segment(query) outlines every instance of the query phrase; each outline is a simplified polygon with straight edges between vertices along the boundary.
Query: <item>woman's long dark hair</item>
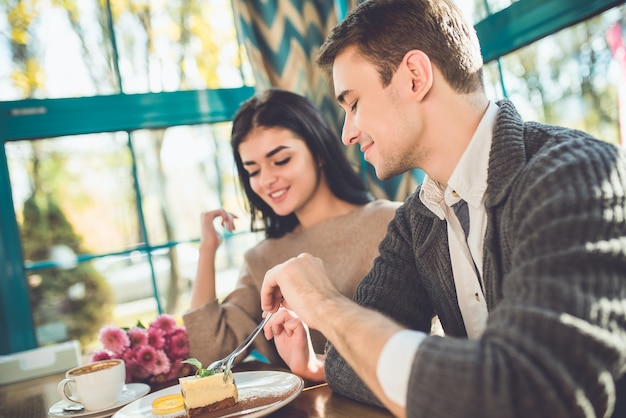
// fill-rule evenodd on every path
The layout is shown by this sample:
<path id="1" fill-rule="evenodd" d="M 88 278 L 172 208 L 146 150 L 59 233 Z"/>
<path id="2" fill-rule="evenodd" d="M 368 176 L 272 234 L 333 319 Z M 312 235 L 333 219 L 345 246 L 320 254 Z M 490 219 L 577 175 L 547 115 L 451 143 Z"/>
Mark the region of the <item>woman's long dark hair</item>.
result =
<path id="1" fill-rule="evenodd" d="M 304 140 L 315 161 L 321 162 L 331 192 L 340 199 L 355 204 L 365 204 L 373 199 L 365 184 L 351 166 L 338 139 L 313 104 L 303 96 L 284 90 L 272 88 L 247 100 L 238 110 L 233 120 L 231 143 L 240 181 L 248 201 L 248 207 L 251 217 L 251 229 L 256 231 L 265 229 L 266 238 L 277 238 L 293 230 L 299 222 L 294 212 L 286 216 L 279 216 L 251 189 L 249 174 L 244 168 L 238 148 L 247 135 L 256 127 L 272 128 L 277 127 L 288 129 Z M 264 228 L 258 227 L 259 220 L 263 220 Z"/>

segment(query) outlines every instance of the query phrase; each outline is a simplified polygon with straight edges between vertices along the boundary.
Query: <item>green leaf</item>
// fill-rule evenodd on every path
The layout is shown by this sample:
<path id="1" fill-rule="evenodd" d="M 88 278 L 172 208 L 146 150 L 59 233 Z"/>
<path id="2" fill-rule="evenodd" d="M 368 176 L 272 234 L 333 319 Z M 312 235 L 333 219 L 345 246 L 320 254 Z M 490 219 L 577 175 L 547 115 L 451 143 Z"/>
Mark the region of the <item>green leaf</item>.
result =
<path id="1" fill-rule="evenodd" d="M 200 369 L 198 374 L 201 378 L 210 376 L 216 373 L 214 372 L 216 371 L 212 370 L 204 369 Z"/>
<path id="2" fill-rule="evenodd" d="M 196 367 L 198 370 L 199 371 L 203 370 L 201 362 L 195 358 L 190 358 L 183 361 L 181 362 L 183 363 L 187 363 L 192 365 Z"/>
<path id="3" fill-rule="evenodd" d="M 197 376 L 201 378 L 210 376 L 216 373 L 215 372 L 214 370 L 203 369 L 201 362 L 195 358 L 190 358 L 183 361 L 181 362 L 183 363 L 187 363 L 192 365 L 196 367 L 197 368 L 196 373 Z"/>

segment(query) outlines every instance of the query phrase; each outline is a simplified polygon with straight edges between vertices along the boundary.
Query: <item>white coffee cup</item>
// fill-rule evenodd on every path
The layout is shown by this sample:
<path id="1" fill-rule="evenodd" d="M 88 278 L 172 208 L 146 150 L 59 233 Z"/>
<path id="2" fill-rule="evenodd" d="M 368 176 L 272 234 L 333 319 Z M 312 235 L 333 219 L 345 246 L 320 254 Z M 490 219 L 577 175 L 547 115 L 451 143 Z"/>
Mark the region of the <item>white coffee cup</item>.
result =
<path id="1" fill-rule="evenodd" d="M 120 359 L 110 359 L 94 362 L 73 368 L 66 372 L 66 378 L 59 382 L 57 388 L 59 395 L 70 402 L 82 404 L 86 410 L 93 411 L 97 411 L 110 407 L 116 403 L 121 396 L 125 382 L 126 374 L 124 361 Z"/>

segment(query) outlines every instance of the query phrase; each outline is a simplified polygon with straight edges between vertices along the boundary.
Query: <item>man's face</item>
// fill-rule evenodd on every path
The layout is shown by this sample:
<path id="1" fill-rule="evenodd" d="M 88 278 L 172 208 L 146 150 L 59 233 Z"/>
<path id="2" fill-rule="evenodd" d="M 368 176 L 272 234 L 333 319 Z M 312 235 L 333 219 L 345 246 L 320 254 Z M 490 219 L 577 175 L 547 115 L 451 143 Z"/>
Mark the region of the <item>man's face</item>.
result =
<path id="1" fill-rule="evenodd" d="M 412 103 L 403 89 L 403 83 L 394 76 L 390 85 L 384 88 L 376 68 L 360 56 L 354 47 L 349 47 L 340 53 L 334 61 L 333 70 L 334 86 L 338 101 L 346 113 L 342 135 L 342 140 L 345 145 L 359 144 L 365 160 L 374 166 L 378 178 L 385 180 L 416 167 L 413 154 L 415 150 L 414 137 L 415 121 L 408 117 Z"/>

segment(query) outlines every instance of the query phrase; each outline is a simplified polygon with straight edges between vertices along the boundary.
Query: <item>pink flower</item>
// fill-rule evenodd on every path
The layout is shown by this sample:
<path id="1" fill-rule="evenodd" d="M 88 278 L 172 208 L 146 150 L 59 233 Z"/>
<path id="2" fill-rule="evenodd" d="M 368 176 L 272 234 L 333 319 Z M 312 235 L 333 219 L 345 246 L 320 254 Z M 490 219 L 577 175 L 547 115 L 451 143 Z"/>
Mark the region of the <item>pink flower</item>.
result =
<path id="1" fill-rule="evenodd" d="M 182 377 L 191 375 L 191 374 L 195 373 L 195 367 L 189 364 L 186 363 L 181 365 L 180 369 L 178 373 L 178 377 Z M 182 363 L 182 360 L 180 360 L 181 362 Z"/>
<path id="2" fill-rule="evenodd" d="M 161 375 L 156 375 L 152 380 L 152 382 L 159 384 L 165 383 L 168 380 L 166 375 L 160 374 Z"/>
<path id="3" fill-rule="evenodd" d="M 125 362 L 126 363 L 130 363 L 137 362 L 137 355 L 138 349 L 136 350 L 132 350 L 130 349 L 126 351 L 119 357 L 122 358 Z"/>
<path id="4" fill-rule="evenodd" d="M 181 370 L 183 365 L 181 359 L 176 359 L 171 362 L 171 365 L 170 370 L 166 378 L 166 380 L 171 380 L 179 377 L 179 373 Z"/>
<path id="5" fill-rule="evenodd" d="M 148 335 L 148 344 L 153 347 L 157 349 L 163 348 L 165 341 L 165 336 L 162 330 L 158 328 L 154 328 L 150 327 L 147 331 Z"/>
<path id="6" fill-rule="evenodd" d="M 147 344 L 148 342 L 148 334 L 147 330 L 139 327 L 135 327 L 128 330 L 128 335 L 130 342 L 130 348 L 137 348 Z"/>
<path id="7" fill-rule="evenodd" d="M 188 357 L 181 359 L 177 359 L 172 362 L 169 373 L 165 379 L 170 380 L 176 379 L 180 377 L 188 376 L 195 372 L 195 367 L 191 366 L 192 365 L 185 363 L 181 362 Z"/>
<path id="8" fill-rule="evenodd" d="M 156 318 L 156 319 L 150 326 L 150 328 L 156 328 L 161 330 L 166 335 L 170 334 L 176 327 L 176 322 L 173 316 L 167 314 L 163 314 Z"/>
<path id="9" fill-rule="evenodd" d="M 99 338 L 102 343 L 106 349 L 111 351 L 115 354 L 119 354 L 123 353 L 126 348 L 130 346 L 130 341 L 126 333 L 122 329 L 109 325 L 107 325 L 100 330 L 99 334 Z"/>
<path id="10" fill-rule="evenodd" d="M 158 375 L 165 374 L 170 371 L 170 361 L 167 356 L 164 352 L 160 350 L 156 350 L 156 357 L 154 365 L 153 374 Z"/>
<path id="11" fill-rule="evenodd" d="M 102 360 L 107 360 L 112 358 L 109 352 L 105 350 L 98 350 L 93 353 L 91 358 L 91 362 L 94 362 Z"/>
<path id="12" fill-rule="evenodd" d="M 144 380 L 150 377 L 151 373 L 147 370 L 136 360 L 131 361 L 126 363 L 127 378 L 127 382 L 132 382 L 139 380 Z M 130 381 L 129 380 L 130 377 Z"/>
<path id="13" fill-rule="evenodd" d="M 139 348 L 136 354 L 136 360 L 138 364 L 139 364 L 147 371 L 151 374 L 155 374 L 154 369 L 156 362 L 156 350 L 151 346 L 145 346 L 140 348 Z"/>
<path id="14" fill-rule="evenodd" d="M 129 329 L 123 329 L 109 325 L 102 328 L 99 334 L 99 338 L 105 348 L 92 353 L 92 361 L 113 358 L 119 358 L 124 360 L 126 367 L 126 383 L 141 382 L 148 383 L 152 385 L 165 383 L 180 377 L 191 375 L 196 369 L 190 365 L 181 362 L 189 356 L 189 347 L 185 328 L 177 325 L 172 315 L 162 314 L 146 328 L 139 322 L 136 326 Z"/>
<path id="15" fill-rule="evenodd" d="M 177 327 L 170 335 L 166 346 L 166 350 L 171 358 L 180 359 L 184 359 L 189 357 L 189 350 L 187 337 L 186 330 L 181 327 Z"/>

